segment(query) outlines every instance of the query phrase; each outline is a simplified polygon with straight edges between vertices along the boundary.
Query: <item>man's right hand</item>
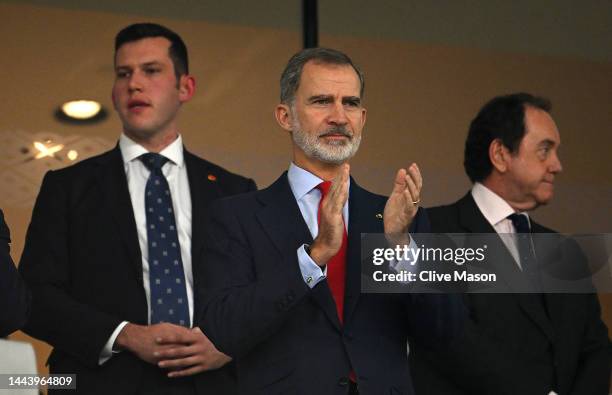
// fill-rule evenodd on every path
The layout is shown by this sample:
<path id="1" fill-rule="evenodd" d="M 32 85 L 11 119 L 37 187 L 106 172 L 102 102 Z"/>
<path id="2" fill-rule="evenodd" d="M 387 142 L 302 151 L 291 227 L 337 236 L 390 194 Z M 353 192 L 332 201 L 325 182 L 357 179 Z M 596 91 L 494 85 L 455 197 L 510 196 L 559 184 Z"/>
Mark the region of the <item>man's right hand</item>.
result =
<path id="1" fill-rule="evenodd" d="M 168 345 L 160 346 L 159 340 L 164 338 L 175 337 L 189 333 L 189 329 L 184 327 L 168 323 L 163 323 L 146 326 L 128 323 L 121 331 L 117 337 L 115 344 L 118 348 L 128 350 L 143 360 L 149 363 L 156 364 L 160 361 L 160 357 L 157 353 L 162 349 L 170 348 L 174 345 Z"/>
<path id="2" fill-rule="evenodd" d="M 342 244 L 343 236 L 345 229 L 343 217 L 343 209 L 348 197 L 350 165 L 344 163 L 339 172 L 333 180 L 329 191 L 326 197 L 322 200 L 319 216 L 320 217 L 318 230 L 318 234 L 313 243 L 310 249 L 310 256 L 317 265 L 323 267 L 339 250 Z"/>

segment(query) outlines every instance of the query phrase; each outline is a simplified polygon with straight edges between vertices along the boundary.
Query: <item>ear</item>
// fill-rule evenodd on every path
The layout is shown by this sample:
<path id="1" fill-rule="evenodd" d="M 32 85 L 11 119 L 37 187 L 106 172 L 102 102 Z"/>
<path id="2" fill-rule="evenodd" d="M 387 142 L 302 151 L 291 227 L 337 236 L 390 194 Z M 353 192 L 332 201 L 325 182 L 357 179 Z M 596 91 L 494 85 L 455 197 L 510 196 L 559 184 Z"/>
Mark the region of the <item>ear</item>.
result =
<path id="1" fill-rule="evenodd" d="M 494 169 L 501 173 L 505 173 L 508 168 L 508 161 L 510 158 L 511 154 L 507 147 L 504 145 L 500 139 L 496 139 L 491 142 L 489 149 L 489 158 L 491 162 Z"/>
<path id="2" fill-rule="evenodd" d="M 367 110 L 364 108 L 362 108 L 361 113 L 362 111 L 361 124 L 361 128 L 363 131 L 364 124 L 365 126 L 366 120 Z"/>
<path id="3" fill-rule="evenodd" d="M 115 97 L 114 88 L 111 92 L 111 98 L 113 105 L 114 109 L 117 110 L 117 105 L 115 99 Z"/>
<path id="4" fill-rule="evenodd" d="M 179 101 L 182 103 L 189 101 L 195 93 L 195 87 L 196 85 L 194 76 L 189 75 L 185 74 L 180 77 L 178 91 L 179 89 Z"/>
<path id="5" fill-rule="evenodd" d="M 291 132 L 293 128 L 293 115 L 289 106 L 281 103 L 277 105 L 274 111 L 275 118 L 280 126 L 285 130 Z"/>

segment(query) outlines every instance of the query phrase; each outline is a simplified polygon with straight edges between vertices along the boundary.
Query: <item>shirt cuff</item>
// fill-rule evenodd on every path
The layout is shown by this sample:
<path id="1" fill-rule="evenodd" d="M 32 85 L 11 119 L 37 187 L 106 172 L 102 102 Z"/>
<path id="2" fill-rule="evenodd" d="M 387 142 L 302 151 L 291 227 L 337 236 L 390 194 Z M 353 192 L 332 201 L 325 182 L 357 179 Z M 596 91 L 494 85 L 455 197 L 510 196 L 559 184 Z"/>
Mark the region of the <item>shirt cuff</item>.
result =
<path id="1" fill-rule="evenodd" d="M 117 337 L 121 331 L 128 323 L 127 321 L 124 321 L 118 325 L 109 338 L 109 339 L 102 350 L 99 357 L 99 365 L 103 364 L 107 361 L 115 354 L 121 352 L 113 350 L 113 346 Z"/>
<path id="2" fill-rule="evenodd" d="M 326 274 L 327 268 L 323 271 L 312 259 L 307 253 L 305 247 L 308 245 L 304 244 L 298 248 L 297 253 L 298 261 L 301 273 L 304 281 L 311 289 L 326 278 Z"/>
<path id="3" fill-rule="evenodd" d="M 414 258 L 418 249 L 418 247 L 412 236 L 408 248 L 413 252 L 405 255 L 406 259 L 395 259 L 389 262 L 389 266 L 390 270 L 396 273 L 406 272 L 409 273 L 418 273 L 418 259 Z M 408 283 L 407 279 L 404 283 Z"/>

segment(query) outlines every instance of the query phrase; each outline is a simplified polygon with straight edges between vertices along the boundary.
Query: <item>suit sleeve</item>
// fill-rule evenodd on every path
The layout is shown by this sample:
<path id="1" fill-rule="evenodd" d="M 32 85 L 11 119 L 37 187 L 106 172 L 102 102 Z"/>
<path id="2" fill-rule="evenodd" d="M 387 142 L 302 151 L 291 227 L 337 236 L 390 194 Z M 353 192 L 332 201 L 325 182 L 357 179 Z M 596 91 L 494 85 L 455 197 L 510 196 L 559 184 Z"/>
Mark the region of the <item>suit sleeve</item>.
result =
<path id="1" fill-rule="evenodd" d="M 219 350 L 235 358 L 246 354 L 256 345 L 273 335 L 283 323 L 291 309 L 309 293 L 309 289 L 301 277 L 295 251 L 286 260 L 276 265 L 270 265 L 274 270 L 257 270 L 253 251 L 248 239 L 231 206 L 227 204 L 227 200 L 218 200 L 211 205 L 207 226 L 204 259 L 206 263 L 203 276 L 205 284 L 203 320 L 199 324 Z M 277 256 L 271 256 L 266 259 L 284 259 Z"/>
<path id="2" fill-rule="evenodd" d="M 246 191 L 244 192 L 248 192 L 257 191 L 257 186 L 254 180 L 250 178 L 248 179 L 247 180 Z"/>
<path id="3" fill-rule="evenodd" d="M 79 262 L 71 262 L 69 249 L 70 217 L 70 204 L 67 192 L 54 172 L 48 172 L 45 176 L 33 212 L 19 269 L 30 288 L 32 293 L 32 301 L 31 316 L 24 330 L 29 335 L 47 342 L 57 349 L 69 354 L 90 366 L 97 366 L 101 350 L 113 331 L 122 322 L 118 318 L 102 312 L 88 305 L 80 303 L 70 296 L 71 279 L 71 265 Z"/>
<path id="4" fill-rule="evenodd" d="M 578 369 L 571 395 L 575 395 L 608 394 L 610 386 L 610 374 L 611 370 L 610 357 L 610 345 L 607 328 L 601 319 L 601 314 L 599 302 L 596 294 L 586 295 L 587 301 L 587 310 L 588 318 L 579 354 Z"/>
<path id="5" fill-rule="evenodd" d="M 409 317 L 410 327 L 410 337 L 433 346 L 449 343 L 453 339 L 459 336 L 462 332 L 467 315 L 467 311 L 460 295 L 447 293 L 432 293 L 426 294 L 410 293 L 410 301 L 406 306 L 406 310 Z M 419 209 L 409 230 L 414 239 L 418 239 L 418 233 L 431 234 L 431 228 L 428 217 L 424 209 Z M 425 241 L 426 245 L 430 243 Z"/>
<path id="6" fill-rule="evenodd" d="M 29 295 L 24 283 L 21 279 L 12 259 L 10 255 L 10 235 L 1 210 L 0 212 L 0 312 L 0 337 L 6 336 L 23 326 L 27 318 L 29 306 Z"/>

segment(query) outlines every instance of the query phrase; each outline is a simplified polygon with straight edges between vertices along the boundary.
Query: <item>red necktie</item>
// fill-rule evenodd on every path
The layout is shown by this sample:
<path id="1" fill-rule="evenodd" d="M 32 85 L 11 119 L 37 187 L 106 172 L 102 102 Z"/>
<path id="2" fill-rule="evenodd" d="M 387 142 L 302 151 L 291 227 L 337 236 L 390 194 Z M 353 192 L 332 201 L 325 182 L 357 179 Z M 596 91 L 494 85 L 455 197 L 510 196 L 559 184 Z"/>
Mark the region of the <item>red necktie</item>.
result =
<path id="1" fill-rule="evenodd" d="M 343 225 L 343 235 L 342 244 L 338 252 L 327 263 L 327 281 L 336 305 L 338 316 L 341 323 L 343 322 L 343 314 L 345 287 L 346 258 L 347 246 L 347 236 L 346 229 Z M 321 205 L 323 200 L 329 191 L 331 185 L 331 181 L 325 181 L 316 186 L 321 192 L 321 199 L 318 208 L 318 222 L 320 225 L 320 217 Z"/>
<path id="2" fill-rule="evenodd" d="M 343 323 L 343 314 L 345 287 L 346 260 L 347 244 L 347 238 L 346 227 L 343 225 L 343 235 L 342 244 L 338 252 L 327 262 L 327 280 L 335 302 L 339 319 L 341 324 Z M 331 185 L 331 181 L 325 181 L 316 186 L 321 192 L 321 197 L 318 208 L 318 214 L 317 216 L 318 222 L 320 225 L 320 219 L 321 203 L 329 191 Z M 355 372 L 351 369 L 349 376 L 350 380 L 355 383 L 357 381 Z"/>

